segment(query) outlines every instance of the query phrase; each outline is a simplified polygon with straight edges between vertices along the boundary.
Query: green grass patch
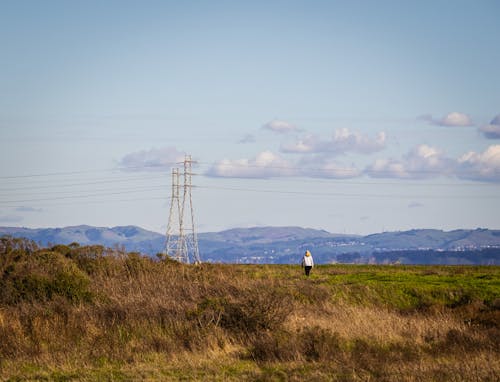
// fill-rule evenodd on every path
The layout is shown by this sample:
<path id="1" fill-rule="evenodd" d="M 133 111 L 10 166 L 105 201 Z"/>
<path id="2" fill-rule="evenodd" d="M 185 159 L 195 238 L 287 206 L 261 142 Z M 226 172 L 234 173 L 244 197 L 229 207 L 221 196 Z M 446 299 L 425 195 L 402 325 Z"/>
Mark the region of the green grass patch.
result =
<path id="1" fill-rule="evenodd" d="M 486 305 L 491 305 L 500 295 L 500 267 L 452 266 L 406 266 L 331 265 L 316 267 L 318 283 L 330 285 L 334 290 L 334 294 L 337 298 L 364 305 L 379 305 L 403 310 L 420 309 L 435 306 L 458 307 L 476 301 L 480 301 Z"/>

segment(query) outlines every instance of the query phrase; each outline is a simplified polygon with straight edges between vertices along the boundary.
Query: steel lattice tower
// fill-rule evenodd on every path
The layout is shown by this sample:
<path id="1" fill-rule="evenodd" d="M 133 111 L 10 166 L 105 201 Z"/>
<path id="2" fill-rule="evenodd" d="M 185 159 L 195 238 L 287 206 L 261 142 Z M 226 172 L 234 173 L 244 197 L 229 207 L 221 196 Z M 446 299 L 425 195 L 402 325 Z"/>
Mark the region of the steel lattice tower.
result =
<path id="1" fill-rule="evenodd" d="M 172 180 L 171 203 L 166 235 L 166 244 L 164 253 L 168 256 L 180 262 L 187 263 L 201 263 L 199 252 L 198 243 L 195 227 L 192 192 L 193 185 L 192 184 L 192 164 L 195 163 L 187 154 L 183 163 L 183 170 L 182 201 L 180 191 L 181 187 L 180 180 L 180 173 L 178 168 L 172 168 Z"/>

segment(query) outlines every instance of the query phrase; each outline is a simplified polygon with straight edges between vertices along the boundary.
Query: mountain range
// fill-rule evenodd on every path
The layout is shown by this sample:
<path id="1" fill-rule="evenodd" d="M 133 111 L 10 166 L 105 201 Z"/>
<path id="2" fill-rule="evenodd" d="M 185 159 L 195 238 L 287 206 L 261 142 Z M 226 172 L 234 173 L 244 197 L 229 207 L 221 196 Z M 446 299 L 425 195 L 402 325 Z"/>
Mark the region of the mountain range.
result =
<path id="1" fill-rule="evenodd" d="M 500 230 L 483 229 L 444 231 L 432 229 L 421 229 L 408 231 L 379 233 L 365 236 L 336 234 L 321 230 L 297 227 L 255 227 L 253 228 L 238 228 L 212 233 L 200 233 L 198 237 L 200 254 L 203 261 L 212 262 L 243 263 L 284 263 L 295 264 L 300 261 L 302 253 L 308 248 L 312 252 L 317 263 L 347 262 L 352 263 L 406 263 L 429 264 L 493 264 L 500 265 Z M 153 257 L 164 249 L 165 241 L 164 235 L 135 226 L 122 226 L 110 228 L 81 225 L 72 227 L 35 229 L 15 227 L 0 227 L 0 234 L 31 239 L 41 246 L 76 243 L 83 245 L 97 244 L 109 247 L 122 246 L 128 251 L 136 251 Z"/>

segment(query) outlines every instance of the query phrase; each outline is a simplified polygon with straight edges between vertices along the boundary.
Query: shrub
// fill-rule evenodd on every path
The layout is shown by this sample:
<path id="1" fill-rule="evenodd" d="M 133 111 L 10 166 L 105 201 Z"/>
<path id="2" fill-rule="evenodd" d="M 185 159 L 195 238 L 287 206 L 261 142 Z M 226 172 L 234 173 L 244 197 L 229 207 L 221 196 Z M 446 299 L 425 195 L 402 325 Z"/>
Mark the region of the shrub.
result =
<path id="1" fill-rule="evenodd" d="M 293 308 L 289 295 L 279 291 L 279 290 L 261 285 L 261 286 L 251 290 L 244 291 L 241 299 L 231 302 L 225 302 L 223 312 L 221 319 L 221 326 L 234 332 L 240 333 L 244 335 L 250 335 L 263 330 L 275 330 L 281 327 Z"/>
<path id="2" fill-rule="evenodd" d="M 262 332 L 251 341 L 250 356 L 257 361 L 273 362 L 278 361 L 282 362 L 295 361 L 331 361 L 342 357 L 341 343 L 339 335 L 326 329 L 315 326 L 295 332 L 290 332 L 285 330 L 269 331 Z"/>
<path id="3" fill-rule="evenodd" d="M 326 329 L 318 327 L 312 327 L 310 328 L 306 328 L 301 332 L 299 337 L 302 349 L 301 350 L 305 359 L 309 361 L 327 361 L 335 359 L 341 351 L 340 340 L 340 336 L 336 333 L 334 333 Z"/>
<path id="4" fill-rule="evenodd" d="M 300 358 L 301 350 L 297 340 L 297 336 L 293 333 L 286 331 L 280 330 L 275 332 L 267 331 L 261 333 L 251 341 L 249 353 L 253 360 L 263 362 L 285 362 L 299 360 Z"/>
<path id="5" fill-rule="evenodd" d="M 71 245 L 68 247 L 70 250 L 68 253 L 63 246 L 64 253 L 60 252 L 75 262 L 78 267 L 85 272 L 90 275 L 96 273 L 101 265 L 102 261 L 107 253 L 107 250 L 102 246 L 96 245 L 81 247 L 78 245 Z"/>
<path id="6" fill-rule="evenodd" d="M 0 255 L 5 255 L 15 251 L 24 253 L 28 254 L 38 250 L 38 247 L 34 241 L 24 238 L 15 238 L 9 235 L 5 235 L 0 237 Z"/>
<path id="7" fill-rule="evenodd" d="M 1 281 L 0 298 L 0 302 L 12 305 L 24 301 L 30 301 L 30 302 L 51 300 L 56 296 L 60 296 L 72 302 L 91 301 L 91 294 L 89 290 L 90 280 L 73 262 L 67 259 L 62 255 L 56 252 L 41 250 L 31 254 L 18 257 L 14 259 L 7 267 L 8 271 L 4 271 Z"/>
<path id="8" fill-rule="evenodd" d="M 206 297 L 197 305 L 196 309 L 187 312 L 187 318 L 190 319 L 195 320 L 198 326 L 201 328 L 212 326 L 218 327 L 221 321 L 224 314 L 224 310 L 228 305 L 227 300 L 222 298 L 214 298 Z"/>

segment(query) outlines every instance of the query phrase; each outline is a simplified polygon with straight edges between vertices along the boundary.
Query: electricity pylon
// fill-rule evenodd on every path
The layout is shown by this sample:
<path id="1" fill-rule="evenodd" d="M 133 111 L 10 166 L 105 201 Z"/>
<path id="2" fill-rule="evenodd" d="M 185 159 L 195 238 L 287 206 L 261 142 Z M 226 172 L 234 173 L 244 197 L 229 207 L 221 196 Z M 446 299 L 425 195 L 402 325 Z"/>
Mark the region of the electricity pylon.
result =
<path id="1" fill-rule="evenodd" d="M 187 259 L 184 258 L 186 254 L 182 220 L 182 210 L 180 198 L 179 169 L 177 168 L 172 168 L 172 185 L 170 203 L 170 208 L 169 217 L 166 234 L 166 244 L 164 253 L 174 259 L 180 262 L 187 262 Z"/>
<path id="2" fill-rule="evenodd" d="M 187 263 L 201 263 L 195 226 L 192 193 L 192 175 L 192 164 L 195 163 L 190 156 L 186 155 L 183 164 L 183 184 L 182 201 L 180 193 L 180 174 L 178 168 L 172 168 L 172 182 L 171 201 L 169 218 L 167 227 L 166 238 L 165 254 L 174 259 L 180 262 Z"/>

